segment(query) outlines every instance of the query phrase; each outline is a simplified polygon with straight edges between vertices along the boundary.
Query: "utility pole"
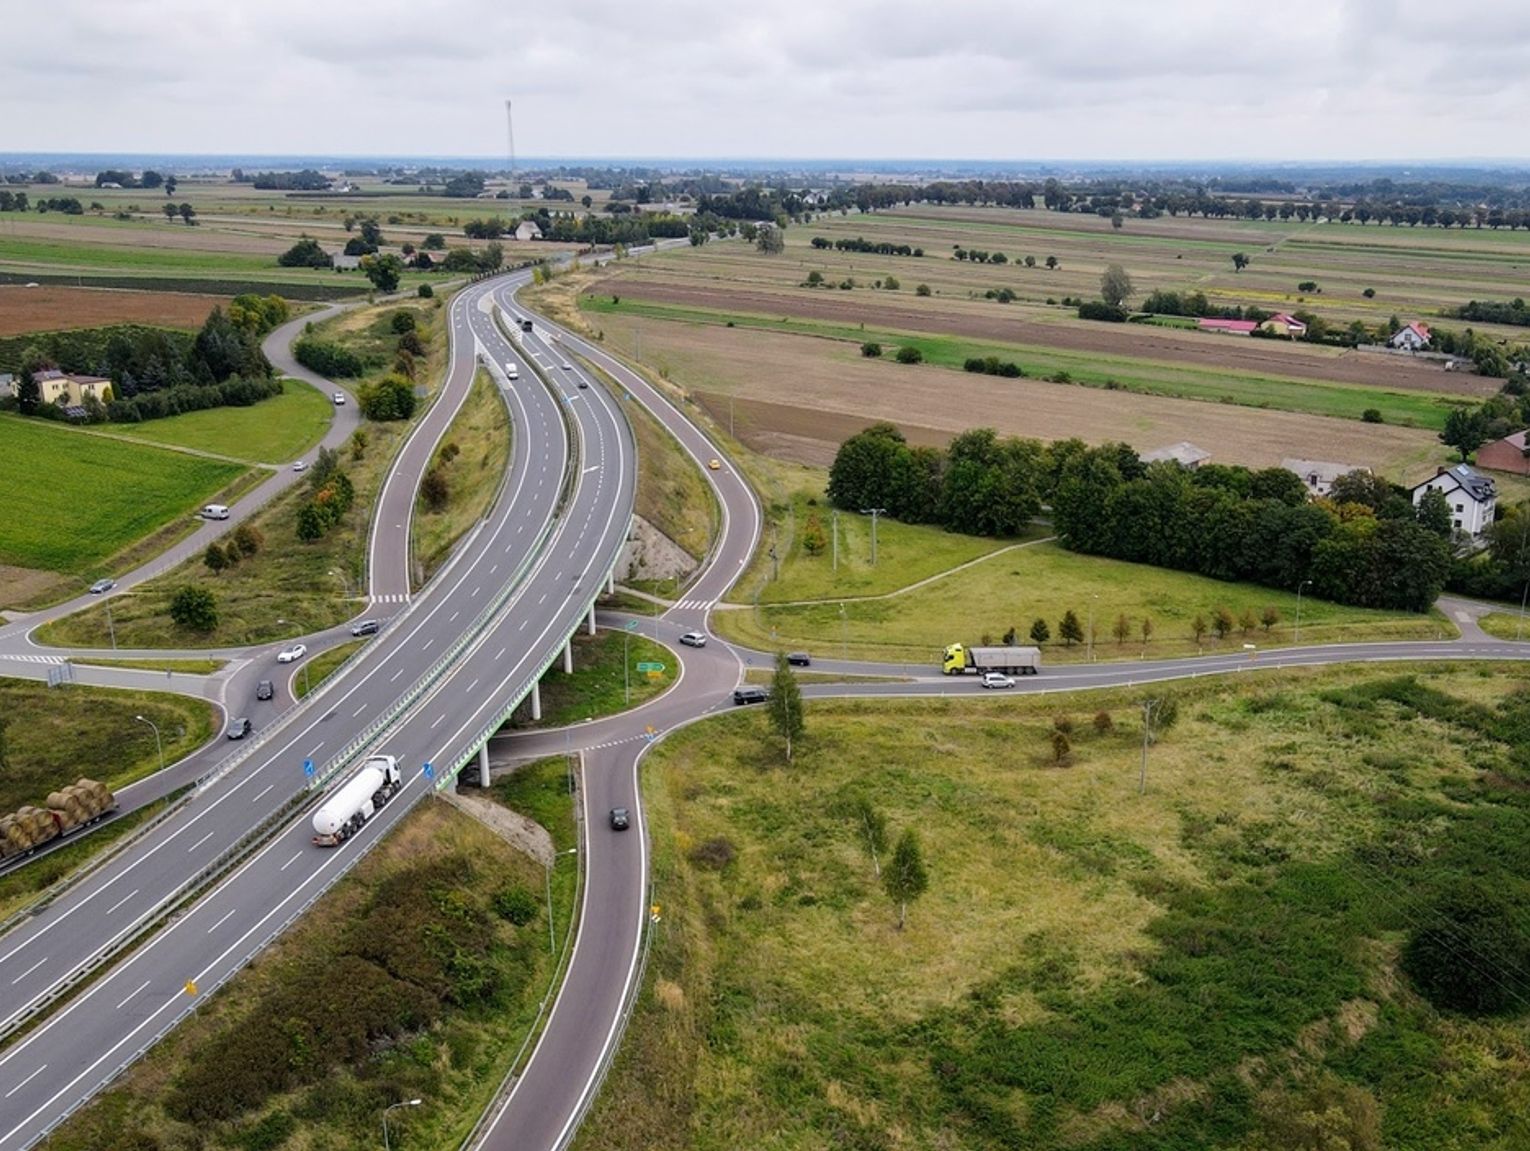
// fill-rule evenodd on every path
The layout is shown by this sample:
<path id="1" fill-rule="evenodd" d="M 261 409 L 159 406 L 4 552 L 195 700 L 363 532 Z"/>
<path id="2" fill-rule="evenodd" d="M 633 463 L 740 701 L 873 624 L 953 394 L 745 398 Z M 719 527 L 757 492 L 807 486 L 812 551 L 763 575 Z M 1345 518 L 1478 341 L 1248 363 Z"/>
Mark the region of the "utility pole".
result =
<path id="1" fill-rule="evenodd" d="M 505 105 L 507 120 L 508 152 L 509 166 L 509 179 L 512 186 L 515 186 L 518 194 L 515 177 L 515 150 L 513 128 L 512 101 L 506 98 Z"/>
<path id="2" fill-rule="evenodd" d="M 839 606 L 842 636 L 842 659 L 848 660 L 848 628 L 846 610 L 846 605 L 842 601 Z"/>
<path id="3" fill-rule="evenodd" d="M 1139 778 L 1139 795 L 1145 794 L 1145 784 L 1148 750 L 1150 739 L 1151 714 L 1156 701 L 1152 700 L 1143 700 L 1143 740 L 1141 754 L 1141 764 Z"/>
<path id="4" fill-rule="evenodd" d="M 1094 636 L 1093 621 L 1093 606 L 1098 597 L 1098 593 L 1094 593 L 1090 599 L 1088 613 L 1087 640 L 1087 651 L 1086 662 L 1093 662 L 1093 640 Z"/>
<path id="5" fill-rule="evenodd" d="M 109 599 L 105 604 L 108 620 L 108 625 L 112 651 L 117 651 L 117 643 L 115 637 L 114 623 Z M 1521 615 L 1523 615 L 1523 606 Z"/>
<path id="6" fill-rule="evenodd" d="M 877 507 L 866 509 L 861 509 L 862 514 L 869 514 L 872 518 L 872 565 L 877 566 L 877 533 L 878 517 L 886 512 L 887 508 Z"/>
<path id="7" fill-rule="evenodd" d="M 1298 584 L 1296 611 L 1294 629 L 1293 645 L 1300 643 L 1299 642 L 1302 594 L 1303 588 L 1313 582 L 1311 579 L 1305 579 Z"/>

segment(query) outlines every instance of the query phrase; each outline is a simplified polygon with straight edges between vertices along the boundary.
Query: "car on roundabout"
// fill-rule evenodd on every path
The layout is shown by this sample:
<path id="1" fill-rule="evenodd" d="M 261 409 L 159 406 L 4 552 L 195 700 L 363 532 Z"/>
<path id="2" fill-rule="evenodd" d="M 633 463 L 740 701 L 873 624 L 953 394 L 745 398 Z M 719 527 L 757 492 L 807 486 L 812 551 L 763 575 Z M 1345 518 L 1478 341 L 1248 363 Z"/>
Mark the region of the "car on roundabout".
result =
<path id="1" fill-rule="evenodd" d="M 292 663 L 302 658 L 307 652 L 306 644 L 298 643 L 279 652 L 277 656 L 277 662 L 281 664 Z"/>
<path id="2" fill-rule="evenodd" d="M 707 637 L 704 633 L 697 631 L 689 631 L 682 634 L 679 638 L 679 642 L 683 645 L 698 648 L 706 647 Z"/>

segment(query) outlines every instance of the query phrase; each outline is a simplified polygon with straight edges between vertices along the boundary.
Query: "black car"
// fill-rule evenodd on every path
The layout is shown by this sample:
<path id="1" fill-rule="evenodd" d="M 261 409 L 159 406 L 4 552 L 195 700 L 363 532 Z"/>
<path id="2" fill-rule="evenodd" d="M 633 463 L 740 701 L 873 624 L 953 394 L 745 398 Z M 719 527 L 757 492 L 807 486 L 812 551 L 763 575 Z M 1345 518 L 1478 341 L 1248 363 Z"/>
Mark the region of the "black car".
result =
<path id="1" fill-rule="evenodd" d="M 745 686 L 736 689 L 733 694 L 733 701 L 735 705 L 745 705 L 764 702 L 768 699 L 769 693 L 765 687 L 759 686 Z"/>
<path id="2" fill-rule="evenodd" d="M 265 701 L 273 699 L 274 695 L 274 685 L 272 681 L 268 680 L 260 680 L 256 689 L 256 699 L 259 701 Z"/>
<path id="3" fill-rule="evenodd" d="M 612 829 L 619 831 L 628 829 L 630 822 L 630 817 L 628 809 L 621 807 L 613 807 L 609 813 L 609 821 Z"/>
<path id="4" fill-rule="evenodd" d="M 380 629 L 380 621 L 373 619 L 365 619 L 353 625 L 351 629 L 351 634 L 356 637 L 377 634 Z"/>
<path id="5" fill-rule="evenodd" d="M 247 718 L 236 718 L 231 722 L 226 737 L 231 740 L 242 740 L 253 732 L 252 722 Z"/>
<path id="6" fill-rule="evenodd" d="M 786 658 L 789 665 L 803 667 L 810 666 L 811 662 L 810 655 L 805 652 L 792 652 L 787 654 Z"/>

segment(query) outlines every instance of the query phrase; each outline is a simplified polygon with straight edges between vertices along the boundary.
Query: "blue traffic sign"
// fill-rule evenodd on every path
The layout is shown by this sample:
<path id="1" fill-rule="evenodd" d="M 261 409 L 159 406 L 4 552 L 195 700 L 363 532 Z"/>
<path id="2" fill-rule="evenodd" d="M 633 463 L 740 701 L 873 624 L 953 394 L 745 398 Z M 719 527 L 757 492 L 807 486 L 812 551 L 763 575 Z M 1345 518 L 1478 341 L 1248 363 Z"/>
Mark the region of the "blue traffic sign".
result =
<path id="1" fill-rule="evenodd" d="M 304 759 L 303 770 L 306 777 L 313 777 L 315 773 L 315 767 L 314 762 L 310 759 Z"/>
<path id="2" fill-rule="evenodd" d="M 433 765 L 427 761 L 423 766 L 423 774 L 426 779 L 429 780 L 434 778 L 434 772 Z"/>

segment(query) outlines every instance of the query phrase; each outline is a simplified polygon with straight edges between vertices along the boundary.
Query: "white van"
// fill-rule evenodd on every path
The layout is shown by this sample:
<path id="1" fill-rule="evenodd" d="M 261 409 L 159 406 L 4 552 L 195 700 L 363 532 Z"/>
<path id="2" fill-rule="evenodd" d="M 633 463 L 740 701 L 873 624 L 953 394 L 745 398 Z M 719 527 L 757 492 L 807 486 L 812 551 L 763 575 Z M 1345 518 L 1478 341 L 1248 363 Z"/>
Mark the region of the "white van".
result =
<path id="1" fill-rule="evenodd" d="M 511 380 L 518 380 L 518 366 L 513 362 L 506 362 L 505 367 L 507 378 Z"/>
<path id="2" fill-rule="evenodd" d="M 202 516 L 207 519 L 218 520 L 225 520 L 229 518 L 230 514 L 229 509 L 226 505 L 216 504 L 208 504 L 202 510 Z"/>

